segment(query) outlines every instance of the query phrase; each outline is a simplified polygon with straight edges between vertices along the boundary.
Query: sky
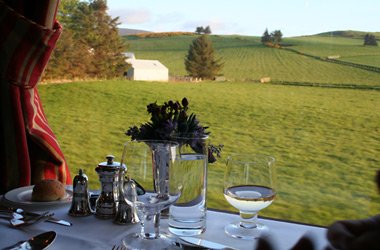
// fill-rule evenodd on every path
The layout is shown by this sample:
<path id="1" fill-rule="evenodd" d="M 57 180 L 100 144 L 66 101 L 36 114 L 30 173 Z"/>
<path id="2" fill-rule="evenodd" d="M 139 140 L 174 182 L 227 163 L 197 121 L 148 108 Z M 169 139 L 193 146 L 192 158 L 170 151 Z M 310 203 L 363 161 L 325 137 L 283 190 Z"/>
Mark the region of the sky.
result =
<path id="1" fill-rule="evenodd" d="M 155 32 L 162 32 L 183 31 L 194 32 L 197 26 L 210 27 L 213 34 L 234 34 L 254 36 L 261 36 L 267 27 L 271 31 L 280 29 L 285 37 L 316 34 L 329 31 L 344 30 L 354 30 L 370 32 L 380 32 L 380 1 L 376 0 L 238 0 L 232 1 L 220 0 L 108 0 L 109 14 L 113 17 L 119 17 L 121 23 L 120 28 L 124 28 L 144 30 Z"/>

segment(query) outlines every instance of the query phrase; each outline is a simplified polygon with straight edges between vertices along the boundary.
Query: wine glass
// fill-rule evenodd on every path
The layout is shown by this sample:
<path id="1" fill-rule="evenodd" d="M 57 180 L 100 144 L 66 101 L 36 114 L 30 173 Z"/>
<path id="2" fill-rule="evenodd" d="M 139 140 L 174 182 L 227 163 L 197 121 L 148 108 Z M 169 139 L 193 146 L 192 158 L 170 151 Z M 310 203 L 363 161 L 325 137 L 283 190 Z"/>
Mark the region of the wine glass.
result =
<path id="1" fill-rule="evenodd" d="M 268 234 L 269 230 L 267 226 L 257 222 L 258 212 L 271 204 L 276 196 L 276 185 L 275 187 L 276 175 L 274 165 L 275 161 L 274 157 L 256 154 L 236 154 L 228 157 L 227 162 L 224 179 L 224 195 L 227 201 L 234 207 L 239 210 L 240 216 L 240 221 L 229 224 L 225 226 L 225 232 L 232 237 L 244 239 L 252 239 L 260 237 L 264 237 Z"/>
<path id="2" fill-rule="evenodd" d="M 127 235 L 123 240 L 123 244 L 129 249 L 176 249 L 178 248 L 171 239 L 167 235 L 160 233 L 160 212 L 165 209 L 178 200 L 180 196 L 182 187 L 181 178 L 178 166 L 180 158 L 178 151 L 178 143 L 167 141 L 145 141 L 132 141 L 125 144 L 125 150 L 123 154 L 124 161 L 127 167 L 127 176 L 147 191 L 141 195 L 130 195 L 126 196 L 127 202 L 135 207 L 141 223 L 141 232 Z M 154 171 L 156 163 L 162 167 L 159 171 Z M 157 175 L 165 175 L 161 179 Z M 134 186 L 134 184 L 129 183 L 129 187 Z M 161 180 L 159 184 L 157 183 L 157 179 Z"/>

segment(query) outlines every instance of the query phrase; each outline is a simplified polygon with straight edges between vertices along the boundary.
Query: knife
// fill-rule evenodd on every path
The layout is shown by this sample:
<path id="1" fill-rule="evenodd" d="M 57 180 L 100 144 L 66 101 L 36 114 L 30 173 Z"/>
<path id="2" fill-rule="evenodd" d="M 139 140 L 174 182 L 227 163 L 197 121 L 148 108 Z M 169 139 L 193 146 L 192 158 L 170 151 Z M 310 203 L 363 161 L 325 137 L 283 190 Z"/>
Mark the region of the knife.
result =
<path id="1" fill-rule="evenodd" d="M 209 249 L 213 249 L 230 250 L 237 250 L 237 249 L 215 242 L 207 240 L 194 237 L 180 237 L 181 240 L 187 243 L 188 243 L 199 246 Z"/>
<path id="2" fill-rule="evenodd" d="M 24 241 L 21 241 L 11 246 L 5 248 L 2 250 L 24 250 L 28 249 L 33 250 L 41 250 L 45 249 L 53 243 L 56 237 L 56 232 L 52 231 L 50 231 L 38 235 L 33 237 L 28 240 Z"/>
<path id="3" fill-rule="evenodd" d="M 72 226 L 72 223 L 68 221 L 59 219 L 52 217 L 50 219 L 46 220 L 48 222 L 57 224 L 67 226 Z"/>

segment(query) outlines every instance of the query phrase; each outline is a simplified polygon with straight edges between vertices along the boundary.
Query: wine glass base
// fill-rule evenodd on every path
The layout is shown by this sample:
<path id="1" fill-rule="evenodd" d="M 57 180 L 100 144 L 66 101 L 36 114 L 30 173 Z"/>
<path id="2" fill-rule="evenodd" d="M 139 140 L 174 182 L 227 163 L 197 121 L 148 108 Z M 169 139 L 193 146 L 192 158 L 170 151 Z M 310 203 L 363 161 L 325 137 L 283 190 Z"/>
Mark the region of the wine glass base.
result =
<path id="1" fill-rule="evenodd" d="M 150 239 L 148 238 L 146 239 L 142 237 L 139 233 L 132 233 L 134 234 L 129 234 L 122 240 L 123 244 L 127 249 L 142 250 L 161 249 L 165 249 L 172 250 L 181 249 L 180 247 L 176 245 L 174 240 L 163 234 L 162 234 L 157 238 Z"/>
<path id="2" fill-rule="evenodd" d="M 206 229 L 204 228 L 186 229 L 173 227 L 169 227 L 168 231 L 173 234 L 177 236 L 196 236 L 201 234 L 205 232 Z"/>
<path id="3" fill-rule="evenodd" d="M 241 226 L 240 222 L 235 222 L 237 223 L 232 223 L 225 226 L 225 232 L 226 234 L 235 238 L 251 240 L 252 239 L 261 238 L 265 237 L 269 235 L 269 229 L 267 226 L 257 222 L 257 226 L 252 228 L 248 228 Z"/>

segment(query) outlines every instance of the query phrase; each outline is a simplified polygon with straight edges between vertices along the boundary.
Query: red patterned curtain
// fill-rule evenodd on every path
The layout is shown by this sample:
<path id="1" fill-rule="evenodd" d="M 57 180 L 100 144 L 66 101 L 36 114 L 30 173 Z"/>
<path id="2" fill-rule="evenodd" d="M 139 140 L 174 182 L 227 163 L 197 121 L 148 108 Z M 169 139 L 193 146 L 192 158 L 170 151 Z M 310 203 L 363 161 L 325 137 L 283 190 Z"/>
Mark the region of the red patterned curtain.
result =
<path id="1" fill-rule="evenodd" d="M 17 187 L 31 185 L 42 179 L 57 179 L 65 184 L 71 184 L 71 179 L 68 167 L 56 138 L 49 126 L 43 110 L 36 86 L 39 81 L 62 30 L 61 26 L 55 19 L 59 0 L 0 0 L 0 135 L 0 194 Z"/>

